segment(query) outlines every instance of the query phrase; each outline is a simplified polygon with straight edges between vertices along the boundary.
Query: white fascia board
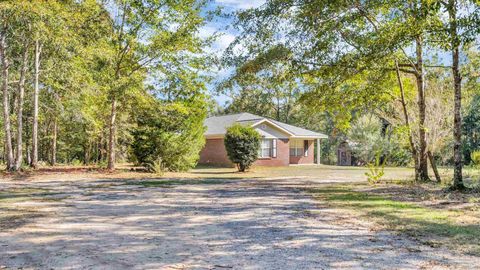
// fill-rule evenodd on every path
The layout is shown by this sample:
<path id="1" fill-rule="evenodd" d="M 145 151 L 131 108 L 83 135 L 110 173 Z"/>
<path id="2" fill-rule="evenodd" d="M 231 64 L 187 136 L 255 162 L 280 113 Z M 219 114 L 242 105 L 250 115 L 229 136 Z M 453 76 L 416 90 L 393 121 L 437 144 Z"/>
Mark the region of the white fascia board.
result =
<path id="1" fill-rule="evenodd" d="M 290 138 L 295 139 L 328 139 L 328 136 L 326 135 L 313 135 L 311 136 L 293 136 Z"/>

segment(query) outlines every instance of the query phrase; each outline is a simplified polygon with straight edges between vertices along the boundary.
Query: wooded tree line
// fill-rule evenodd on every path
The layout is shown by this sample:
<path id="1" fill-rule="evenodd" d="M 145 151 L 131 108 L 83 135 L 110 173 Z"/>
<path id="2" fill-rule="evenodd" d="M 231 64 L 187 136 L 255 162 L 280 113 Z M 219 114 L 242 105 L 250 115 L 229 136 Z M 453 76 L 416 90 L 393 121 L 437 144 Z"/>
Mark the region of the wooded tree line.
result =
<path id="1" fill-rule="evenodd" d="M 206 2 L 191 0 L 173 1 L 151 0 L 144 1 L 124 0 L 63 0 L 59 1 L 0 1 L 0 58 L 3 115 L 1 119 L 3 128 L 0 135 L 5 143 L 0 152 L 8 171 L 17 171 L 26 165 L 36 168 L 39 162 L 99 164 L 114 169 L 116 159 L 133 160 L 141 164 L 175 170 L 188 168 L 195 164 L 199 148 L 203 143 L 203 123 L 207 108 L 205 86 L 210 57 L 204 50 L 211 42 L 210 38 L 200 38 L 198 31 L 213 14 L 204 10 Z M 148 146 L 158 149 L 168 143 L 168 151 L 154 151 L 147 155 L 139 150 L 150 136 L 160 136 L 164 139 Z M 182 147 L 181 142 L 187 139 L 190 143 Z M 172 152 L 176 153 L 175 158 L 168 158 Z M 146 131 L 156 128 L 156 134 Z"/>
<path id="2" fill-rule="evenodd" d="M 479 2 L 474 0 L 341 1 L 271 0 L 260 7 L 238 12 L 234 24 L 239 35 L 218 62 L 224 67 L 234 67 L 234 73 L 218 85 L 218 91 L 231 97 L 232 101 L 222 112 L 248 111 L 329 133 L 332 141 L 324 146 L 324 153 L 331 155 L 336 144 L 345 137 L 355 137 L 362 141 L 385 140 L 381 138 L 365 139 L 362 134 L 379 131 L 393 143 L 387 152 L 397 155 L 398 164 L 405 165 L 409 152 L 418 180 L 428 180 L 429 151 L 436 161 L 455 166 L 454 187 L 462 188 L 462 167 L 470 152 L 478 149 L 478 135 L 479 57 L 478 50 L 480 18 Z M 205 84 L 211 80 L 208 72 L 214 60 L 205 50 L 215 37 L 199 38 L 199 30 L 217 11 L 208 12 L 207 1 L 185 0 L 170 1 L 152 0 L 64 0 L 60 1 L 0 1 L 0 58 L 2 97 L 2 139 L 5 143 L 0 155 L 10 171 L 18 170 L 25 164 L 35 168 L 40 161 L 51 163 L 95 163 L 113 170 L 117 159 L 134 161 L 154 170 L 184 170 L 194 166 L 203 142 L 203 120 L 210 106 Z M 372 114 L 377 120 L 361 119 Z M 462 128 L 462 113 L 466 119 Z"/>
<path id="3" fill-rule="evenodd" d="M 364 114 L 374 114 L 394 128 L 405 140 L 413 161 L 416 173 L 416 179 L 425 181 L 430 179 L 428 172 L 428 152 L 438 150 L 448 141 L 454 167 L 454 188 L 463 188 L 462 171 L 465 150 L 462 135 L 470 132 L 462 128 L 462 113 L 466 112 L 461 100 L 468 104 L 472 97 L 479 94 L 478 77 L 478 54 L 480 5 L 478 1 L 459 0 L 359 1 L 352 0 L 338 1 L 272 0 L 258 8 L 240 12 L 234 25 L 241 34 L 230 46 L 224 56 L 224 64 L 235 67 L 234 74 L 218 87 L 219 91 L 230 95 L 234 99 L 226 111 L 244 110 L 259 111 L 283 121 L 303 122 L 294 118 L 298 115 L 305 120 L 307 115 L 323 119 L 323 126 L 330 132 L 347 134 L 354 120 Z M 446 152 L 441 152 L 438 158 L 443 159 Z"/>

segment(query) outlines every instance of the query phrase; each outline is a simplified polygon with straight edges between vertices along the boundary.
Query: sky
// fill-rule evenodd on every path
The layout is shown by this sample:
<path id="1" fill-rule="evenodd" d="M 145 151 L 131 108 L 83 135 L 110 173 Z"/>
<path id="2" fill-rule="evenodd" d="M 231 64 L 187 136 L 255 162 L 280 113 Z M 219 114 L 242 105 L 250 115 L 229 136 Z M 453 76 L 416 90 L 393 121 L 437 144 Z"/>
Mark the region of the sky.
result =
<path id="1" fill-rule="evenodd" d="M 232 18 L 218 17 L 200 29 L 200 36 L 207 37 L 215 33 L 220 34 L 219 38 L 213 43 L 209 51 L 214 53 L 221 54 L 235 38 L 236 32 L 231 27 L 233 19 Z M 215 0 L 211 2 L 210 1 L 208 9 L 213 10 L 221 6 L 224 13 L 231 13 L 245 9 L 258 7 L 263 4 L 265 0 Z M 230 99 L 226 96 L 222 95 L 213 95 L 215 99 L 220 105 L 224 105 Z M 216 75 L 216 79 L 220 80 L 227 77 L 230 71 L 228 70 L 221 70 Z M 210 85 L 209 88 L 210 93 L 214 94 L 214 85 Z"/>

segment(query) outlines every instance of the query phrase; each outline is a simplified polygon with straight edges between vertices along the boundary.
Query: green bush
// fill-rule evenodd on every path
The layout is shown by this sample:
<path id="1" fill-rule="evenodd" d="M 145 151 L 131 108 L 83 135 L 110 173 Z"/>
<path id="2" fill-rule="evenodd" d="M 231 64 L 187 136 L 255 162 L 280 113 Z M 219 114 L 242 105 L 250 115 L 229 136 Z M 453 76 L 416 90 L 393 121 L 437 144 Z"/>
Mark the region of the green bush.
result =
<path id="1" fill-rule="evenodd" d="M 471 154 L 471 159 L 474 166 L 479 167 L 480 167 L 480 152 L 478 149 L 477 151 L 473 151 Z"/>
<path id="2" fill-rule="evenodd" d="M 199 159 L 199 153 L 205 142 L 203 134 L 204 130 L 203 121 L 206 116 L 206 109 L 197 102 L 156 102 L 158 106 L 149 106 L 137 115 L 137 127 L 132 130 L 133 142 L 131 146 L 132 154 L 137 163 L 147 168 L 147 170 L 158 173 L 166 171 L 185 171 L 194 167 Z"/>
<path id="3" fill-rule="evenodd" d="M 257 160 L 258 156 L 258 152 L 260 148 L 260 141 L 261 137 L 260 134 L 251 127 L 247 127 L 236 124 L 227 129 L 224 141 L 227 154 L 229 158 L 237 167 L 240 172 L 243 172 L 249 168 Z"/>
<path id="4" fill-rule="evenodd" d="M 463 148 L 465 161 L 467 164 L 474 163 L 471 159 L 472 155 L 472 152 L 480 151 L 480 110 L 477 108 L 480 108 L 480 94 L 476 94 L 473 98 L 470 104 L 466 108 L 466 113 L 464 117 L 462 126 L 463 132 Z"/>

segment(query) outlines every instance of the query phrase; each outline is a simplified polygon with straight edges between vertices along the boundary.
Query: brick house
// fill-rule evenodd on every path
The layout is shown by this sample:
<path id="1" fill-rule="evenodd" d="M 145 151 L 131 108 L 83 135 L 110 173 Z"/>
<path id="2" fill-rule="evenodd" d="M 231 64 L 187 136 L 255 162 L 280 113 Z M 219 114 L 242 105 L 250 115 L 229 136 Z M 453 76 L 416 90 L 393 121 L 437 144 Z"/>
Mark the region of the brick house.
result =
<path id="1" fill-rule="evenodd" d="M 205 133 L 206 143 L 200 154 L 199 164 L 222 165 L 231 166 L 232 164 L 228 158 L 224 144 L 224 137 L 227 128 L 237 123 L 251 126 L 257 130 L 262 137 L 261 146 L 258 159 L 254 165 L 267 166 L 287 166 L 291 164 L 320 164 L 320 159 L 315 159 L 315 148 L 317 149 L 317 156 L 320 156 L 320 147 L 315 147 L 315 143 L 320 146 L 320 140 L 328 138 L 326 135 L 263 117 L 247 113 L 241 113 L 239 114 L 211 117 L 205 120 L 206 131 Z"/>

